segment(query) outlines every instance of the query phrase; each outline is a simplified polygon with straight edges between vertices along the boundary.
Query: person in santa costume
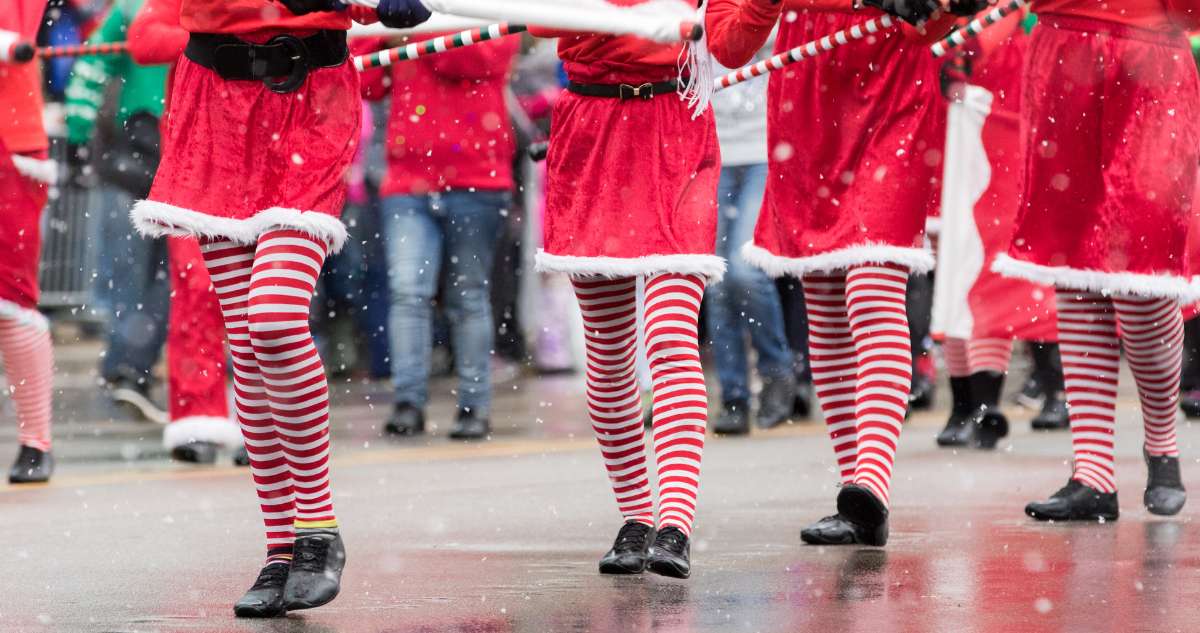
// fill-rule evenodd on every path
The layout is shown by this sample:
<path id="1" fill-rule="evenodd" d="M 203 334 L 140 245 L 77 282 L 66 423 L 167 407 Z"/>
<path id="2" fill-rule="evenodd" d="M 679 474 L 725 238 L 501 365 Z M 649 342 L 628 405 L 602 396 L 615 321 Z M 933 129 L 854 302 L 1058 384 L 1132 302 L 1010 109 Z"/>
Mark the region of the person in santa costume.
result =
<path id="1" fill-rule="evenodd" d="M 347 233 L 339 218 L 346 193 L 344 174 L 356 152 L 361 113 L 358 74 L 349 60 L 345 34 L 352 19 L 406 28 L 428 19 L 430 12 L 417 0 L 383 0 L 375 11 L 327 0 L 181 0 L 179 23 L 190 34 L 183 55 L 175 65 L 164 131 L 163 154 L 149 198 L 133 206 L 134 225 L 147 234 L 196 237 L 222 309 L 233 360 L 236 412 L 242 429 L 266 527 L 268 558 L 252 588 L 233 607 L 239 617 L 275 617 L 288 611 L 322 606 L 337 596 L 346 555 L 333 507 L 329 467 L 329 394 L 325 371 L 309 330 L 309 307 L 324 258 L 341 247 Z"/>
<path id="2" fill-rule="evenodd" d="M 1121 350 L 1128 357 L 1140 398 L 1144 425 L 1144 457 L 1150 472 L 1143 500 L 1150 513 L 1176 515 L 1185 503 L 1176 436 L 1183 331 L 1181 301 L 1192 297 L 1186 249 L 1200 149 L 1200 85 L 1183 28 L 1196 26 L 1197 0 L 1130 0 L 1118 4 L 1086 0 L 1036 0 L 1030 5 L 1040 18 L 1030 40 L 1030 60 L 1023 80 L 1022 129 L 1025 156 L 1021 207 L 1009 253 L 996 259 L 994 270 L 1005 275 L 1054 285 L 1058 292 L 1058 325 L 1073 443 L 1073 468 L 1069 482 L 1046 501 L 1029 503 L 1025 513 L 1038 520 L 1114 521 L 1119 516 L 1114 463 L 1115 406 Z"/>
<path id="3" fill-rule="evenodd" d="M 20 61 L 7 55 L 0 57 L 0 219 L 0 318 L 0 350 L 6 381 L 17 412 L 19 452 L 9 474 L 10 483 L 46 482 L 55 468 L 51 452 L 51 394 L 53 378 L 53 356 L 48 322 L 38 310 L 38 268 L 41 244 L 40 217 L 48 198 L 49 186 L 56 181 L 55 164 L 48 159 L 48 141 L 42 121 L 41 65 L 36 61 Z M 0 50 L 8 53 L 16 44 L 34 42 L 45 8 L 46 0 L 17 0 L 0 14 Z"/>
<path id="4" fill-rule="evenodd" d="M 1053 341 L 1057 338 L 1053 287 L 1005 277 L 990 271 L 993 260 L 1008 249 L 1019 204 L 1019 173 L 1023 164 L 1019 130 L 1020 81 L 1028 40 L 1020 25 L 1024 16 L 1018 11 L 975 37 L 942 66 L 942 92 L 953 101 L 950 106 L 937 252 L 939 265 L 935 280 L 934 335 L 940 339 L 950 379 L 952 405 L 950 417 L 937 438 L 938 446 L 994 448 L 1000 434 L 991 430 L 1009 426 L 999 403 L 1015 340 Z M 1046 409 L 1034 421 L 1035 429 L 1054 415 L 1065 418 L 1065 407 Z"/>

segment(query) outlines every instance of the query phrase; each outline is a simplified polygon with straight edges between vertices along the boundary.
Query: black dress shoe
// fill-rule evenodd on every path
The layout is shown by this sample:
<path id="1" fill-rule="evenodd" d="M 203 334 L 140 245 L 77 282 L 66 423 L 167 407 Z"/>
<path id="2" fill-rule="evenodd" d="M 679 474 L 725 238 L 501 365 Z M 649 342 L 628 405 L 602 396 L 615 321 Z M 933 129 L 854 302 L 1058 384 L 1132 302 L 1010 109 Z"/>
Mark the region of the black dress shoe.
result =
<path id="1" fill-rule="evenodd" d="M 1164 516 L 1172 516 L 1178 514 L 1186 502 L 1186 491 L 1182 483 L 1179 457 L 1153 456 L 1143 451 L 1148 470 L 1148 481 L 1144 495 L 1144 506 L 1153 514 Z"/>
<path id="2" fill-rule="evenodd" d="M 847 520 L 838 513 L 821 519 L 817 522 L 801 530 L 801 538 L 804 543 L 814 545 L 844 545 L 865 544 L 863 538 L 857 526 Z"/>
<path id="3" fill-rule="evenodd" d="M 602 558 L 599 562 L 599 571 L 603 574 L 629 575 L 642 573 L 646 567 L 649 550 L 654 533 L 654 528 L 643 523 L 635 521 L 627 521 L 620 529 L 612 547 Z"/>
<path id="4" fill-rule="evenodd" d="M 798 381 L 796 387 L 796 394 L 793 402 L 792 415 L 792 419 L 806 419 L 810 418 L 812 413 L 813 389 L 812 382 Z"/>
<path id="5" fill-rule="evenodd" d="M 1200 389 L 1190 389 L 1182 393 L 1180 397 L 1180 407 L 1185 416 L 1190 419 L 1200 418 Z"/>
<path id="6" fill-rule="evenodd" d="M 762 390 L 759 396 L 759 405 L 755 424 L 762 429 L 769 429 L 789 421 L 794 405 L 796 386 L 794 376 L 789 375 L 784 377 L 768 379 L 764 380 Z"/>
<path id="7" fill-rule="evenodd" d="M 974 426 L 967 422 L 976 406 L 971 396 L 969 376 L 962 377 L 951 377 L 949 381 L 952 395 L 952 407 L 950 415 L 945 426 L 938 434 L 936 440 L 938 446 L 947 447 L 969 446 L 973 439 Z"/>
<path id="8" fill-rule="evenodd" d="M 664 576 L 685 579 L 690 576 L 690 545 L 689 538 L 677 527 L 667 527 L 658 531 L 648 553 L 647 569 L 652 572 Z"/>
<path id="9" fill-rule="evenodd" d="M 21 445 L 17 457 L 10 470 L 9 477 L 9 484 L 43 483 L 49 481 L 54 469 L 54 461 L 51 453 L 29 446 Z"/>
<path id="10" fill-rule="evenodd" d="M 338 532 L 323 530 L 302 530 L 297 531 L 292 562 L 284 591 L 284 602 L 287 610 L 298 610 L 319 607 L 333 600 L 340 592 L 340 582 L 346 556 L 343 542 Z"/>
<path id="11" fill-rule="evenodd" d="M 838 514 L 853 525 L 858 543 L 871 546 L 886 546 L 889 534 L 888 517 L 889 511 L 880 499 L 866 487 L 856 484 L 843 484 L 837 499 Z"/>
<path id="12" fill-rule="evenodd" d="M 933 381 L 923 374 L 917 372 L 913 375 L 911 391 L 909 398 L 909 408 L 912 410 L 929 410 L 933 405 L 935 391 L 935 387 Z"/>
<path id="13" fill-rule="evenodd" d="M 216 462 L 219 447 L 216 443 L 204 441 L 190 441 L 172 449 L 171 455 L 174 460 L 184 462 L 198 464 L 212 464 Z"/>
<path id="14" fill-rule="evenodd" d="M 464 408 L 459 410 L 456 420 L 449 434 L 449 438 L 463 440 L 472 440 L 485 439 L 490 433 L 490 421 L 486 418 L 469 409 Z"/>
<path id="15" fill-rule="evenodd" d="M 1046 396 L 1040 412 L 1031 422 L 1032 429 L 1040 431 L 1047 431 L 1068 430 L 1070 426 L 1069 413 L 1064 392 L 1055 392 Z"/>
<path id="16" fill-rule="evenodd" d="M 263 567 L 257 579 L 253 585 L 234 605 L 234 612 L 237 617 L 248 618 L 269 618 L 281 616 L 286 613 L 284 598 L 284 588 L 289 575 L 289 565 L 285 563 L 272 563 Z"/>
<path id="17" fill-rule="evenodd" d="M 398 436 L 413 436 L 423 434 L 425 430 L 425 416 L 422 410 L 412 405 L 405 403 L 397 403 L 385 426 L 385 430 L 388 434 Z"/>
<path id="18" fill-rule="evenodd" d="M 247 448 L 243 445 L 237 448 L 234 452 L 232 460 L 234 465 L 240 467 L 249 466 L 250 460 Z"/>
<path id="19" fill-rule="evenodd" d="M 750 423 L 749 404 L 748 400 L 735 400 L 724 403 L 721 412 L 713 425 L 713 433 L 719 435 L 744 435 L 750 432 Z"/>
<path id="20" fill-rule="evenodd" d="M 1101 493 L 1073 479 L 1068 484 L 1054 494 L 1047 501 L 1029 503 L 1025 509 L 1027 515 L 1035 519 L 1045 521 L 1116 521 L 1119 516 L 1119 507 L 1116 493 Z"/>

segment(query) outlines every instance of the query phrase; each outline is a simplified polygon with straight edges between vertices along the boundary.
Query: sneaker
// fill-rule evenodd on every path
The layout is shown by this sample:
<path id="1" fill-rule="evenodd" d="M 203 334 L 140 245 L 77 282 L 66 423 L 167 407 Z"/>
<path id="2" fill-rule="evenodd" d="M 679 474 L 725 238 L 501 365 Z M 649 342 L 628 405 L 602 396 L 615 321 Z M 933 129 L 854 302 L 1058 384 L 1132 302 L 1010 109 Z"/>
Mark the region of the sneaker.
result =
<path id="1" fill-rule="evenodd" d="M 455 422 L 449 434 L 449 438 L 461 440 L 475 440 L 486 439 L 491 432 L 489 418 L 480 415 L 468 408 L 460 409 Z"/>
<path id="2" fill-rule="evenodd" d="M 319 607 L 332 601 L 340 592 L 340 581 L 346 558 L 344 545 L 339 532 L 327 530 L 313 530 L 299 529 L 296 536 L 292 561 L 284 591 L 284 603 L 287 610 L 298 610 Z"/>
<path id="3" fill-rule="evenodd" d="M 1168 456 L 1153 456 L 1143 451 L 1148 471 L 1148 480 L 1144 495 L 1144 505 L 1151 513 L 1162 516 L 1172 516 L 1178 514 L 1186 503 L 1186 491 L 1182 483 L 1179 458 Z"/>
<path id="4" fill-rule="evenodd" d="M 690 540 L 678 527 L 667 527 L 658 531 L 648 553 L 647 569 L 652 572 L 664 576 L 685 579 L 690 576 Z"/>
<path id="5" fill-rule="evenodd" d="M 770 429 L 789 421 L 795 404 L 796 384 L 793 376 L 789 375 L 785 377 L 764 380 L 762 390 L 759 396 L 759 405 L 755 424 L 762 429 Z"/>
<path id="6" fill-rule="evenodd" d="M 811 382 L 798 382 L 796 386 L 796 392 L 793 404 L 792 415 L 792 419 L 807 419 L 811 417 L 812 413 L 812 405 L 814 398 L 813 387 Z"/>
<path id="7" fill-rule="evenodd" d="M 120 377 L 107 382 L 106 387 L 110 398 L 112 402 L 129 410 L 147 421 L 163 425 L 167 424 L 169 420 L 166 410 L 151 398 L 151 384 L 148 379 L 136 380 L 124 377 Z"/>
<path id="8" fill-rule="evenodd" d="M 599 570 L 601 574 L 612 574 L 625 575 L 642 573 L 646 567 L 649 550 L 654 533 L 654 527 L 635 521 L 627 521 L 620 529 L 612 547 L 602 558 L 599 562 Z"/>
<path id="9" fill-rule="evenodd" d="M 9 477 L 9 484 L 43 483 L 49 481 L 54 469 L 54 462 L 52 453 L 21 444 L 17 457 L 10 470 Z"/>
<path id="10" fill-rule="evenodd" d="M 234 605 L 234 612 L 237 617 L 248 618 L 269 618 L 281 616 L 286 613 L 284 598 L 284 590 L 289 574 L 289 565 L 285 563 L 274 563 L 264 566 L 254 584 Z"/>
<path id="11" fill-rule="evenodd" d="M 713 425 L 713 433 L 719 435 L 746 435 L 750 430 L 749 400 L 735 400 L 724 403 L 721 411 Z"/>
<path id="12" fill-rule="evenodd" d="M 1116 493 L 1101 493 L 1072 478 L 1068 484 L 1055 493 L 1046 501 L 1029 503 L 1025 509 L 1027 515 L 1037 520 L 1046 521 L 1116 521 L 1119 516 L 1119 507 Z"/>
<path id="13" fill-rule="evenodd" d="M 425 430 L 425 416 L 422 410 L 408 403 L 397 403 L 392 414 L 385 425 L 385 432 L 390 435 L 403 437 L 421 435 Z"/>

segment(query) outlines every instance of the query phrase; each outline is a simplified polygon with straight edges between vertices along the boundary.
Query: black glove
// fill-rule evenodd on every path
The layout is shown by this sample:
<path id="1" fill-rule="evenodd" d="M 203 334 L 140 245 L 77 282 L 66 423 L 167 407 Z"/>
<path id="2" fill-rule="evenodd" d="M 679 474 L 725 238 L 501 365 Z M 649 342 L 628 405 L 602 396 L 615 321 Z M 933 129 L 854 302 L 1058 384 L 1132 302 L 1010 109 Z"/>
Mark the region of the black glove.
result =
<path id="1" fill-rule="evenodd" d="M 939 76 L 942 94 L 950 101 L 960 100 L 963 96 L 963 88 L 970 80 L 973 70 L 971 59 L 968 55 L 961 53 L 955 55 L 942 64 Z"/>
<path id="2" fill-rule="evenodd" d="M 949 11 L 955 15 L 967 17 L 972 16 L 989 7 L 992 3 L 987 0 L 949 0 Z"/>
<path id="3" fill-rule="evenodd" d="M 292 13 L 299 16 L 315 12 L 341 10 L 346 6 L 337 0 L 276 0 L 282 4 Z"/>
<path id="4" fill-rule="evenodd" d="M 915 25 L 925 22 L 934 12 L 940 8 L 939 3 L 935 0 L 863 0 L 863 5 L 877 8 L 909 23 Z"/>
<path id="5" fill-rule="evenodd" d="M 420 0 L 380 0 L 377 9 L 377 14 L 381 23 L 390 28 L 410 28 L 429 20 L 432 14 Z"/>

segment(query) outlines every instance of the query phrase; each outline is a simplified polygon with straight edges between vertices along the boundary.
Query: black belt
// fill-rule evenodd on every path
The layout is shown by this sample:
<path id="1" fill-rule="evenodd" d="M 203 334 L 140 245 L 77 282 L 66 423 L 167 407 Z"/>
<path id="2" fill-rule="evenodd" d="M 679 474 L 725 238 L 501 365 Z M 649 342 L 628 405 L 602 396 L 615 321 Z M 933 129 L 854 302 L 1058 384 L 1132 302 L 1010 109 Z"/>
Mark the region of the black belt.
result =
<path id="1" fill-rule="evenodd" d="M 285 34 L 276 36 L 264 44 L 254 44 L 226 34 L 191 33 L 185 52 L 188 59 L 215 72 L 225 80 L 242 80 L 261 81 L 271 90 L 278 93 L 292 92 L 301 86 L 312 69 L 341 66 L 349 56 L 345 31 L 324 30 L 305 38 Z"/>
<path id="2" fill-rule="evenodd" d="M 622 101 L 637 98 L 645 100 L 652 100 L 656 95 L 676 93 L 678 84 L 675 80 L 657 83 L 646 83 L 638 85 L 624 84 L 611 84 L 607 85 L 595 84 L 581 84 L 572 81 L 568 83 L 567 90 L 575 94 L 593 97 L 616 98 Z"/>

